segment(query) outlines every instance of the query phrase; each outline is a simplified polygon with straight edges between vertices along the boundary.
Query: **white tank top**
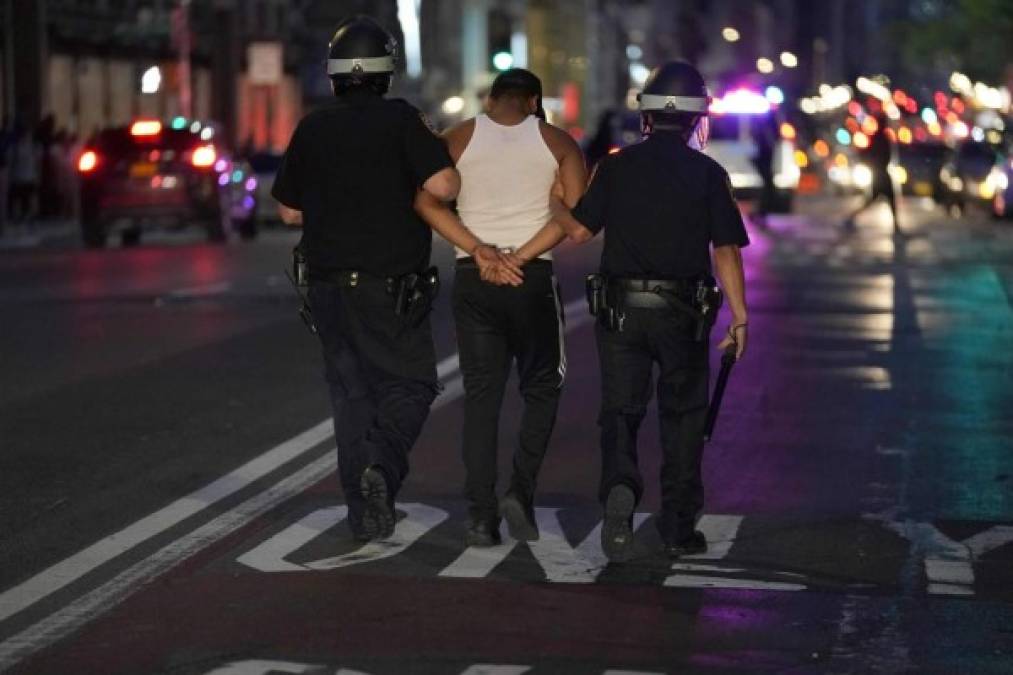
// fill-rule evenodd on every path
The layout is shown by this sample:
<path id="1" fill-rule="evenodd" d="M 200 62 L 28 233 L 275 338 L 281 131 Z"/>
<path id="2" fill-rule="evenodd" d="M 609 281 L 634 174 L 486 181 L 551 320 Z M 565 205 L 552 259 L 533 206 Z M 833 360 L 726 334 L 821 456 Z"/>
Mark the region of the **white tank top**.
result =
<path id="1" fill-rule="evenodd" d="M 550 220 L 549 198 L 558 170 L 558 163 L 542 137 L 537 116 L 530 116 L 515 126 L 500 125 L 483 113 L 476 117 L 473 134 L 457 164 L 462 182 L 457 204 L 459 214 L 463 222 L 481 241 L 501 247 L 520 247 Z M 466 257 L 469 253 L 458 250 L 457 257 Z M 548 251 L 542 258 L 551 259 Z"/>

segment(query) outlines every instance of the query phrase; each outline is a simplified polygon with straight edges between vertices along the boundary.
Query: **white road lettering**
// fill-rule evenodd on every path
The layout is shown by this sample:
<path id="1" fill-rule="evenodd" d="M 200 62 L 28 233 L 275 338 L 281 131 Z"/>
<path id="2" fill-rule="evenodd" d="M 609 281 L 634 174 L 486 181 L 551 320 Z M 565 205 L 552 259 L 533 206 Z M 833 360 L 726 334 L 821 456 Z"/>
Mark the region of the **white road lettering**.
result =
<path id="1" fill-rule="evenodd" d="M 452 563 L 440 572 L 438 576 L 457 578 L 483 578 L 489 575 L 499 564 L 503 562 L 516 546 L 518 542 L 505 534 L 500 545 L 489 547 L 481 547 L 473 546 L 468 548 Z"/>
<path id="2" fill-rule="evenodd" d="M 335 526 L 347 517 L 347 506 L 341 505 L 315 511 L 304 517 L 300 521 L 280 532 L 258 546 L 239 557 L 236 562 L 262 572 L 302 572 L 308 570 L 304 566 L 286 561 L 286 557 L 312 541 L 330 528 Z"/>
<path id="3" fill-rule="evenodd" d="M 412 545 L 433 528 L 443 522 L 449 516 L 444 510 L 416 503 L 398 504 L 399 509 L 405 511 L 407 515 L 397 523 L 393 536 L 387 540 L 370 542 L 353 552 L 312 562 L 306 563 L 304 567 L 314 570 L 331 570 L 368 562 L 373 562 L 399 554 Z"/>
<path id="4" fill-rule="evenodd" d="M 544 570 L 548 581 L 559 583 L 593 583 L 608 562 L 600 546 L 601 523 L 575 548 L 569 545 L 558 518 L 558 508 L 536 508 L 535 513 L 541 537 L 536 541 L 529 542 L 529 546 L 534 556 Z M 649 514 L 638 513 L 634 515 L 634 529 L 638 529 L 647 518 Z"/>

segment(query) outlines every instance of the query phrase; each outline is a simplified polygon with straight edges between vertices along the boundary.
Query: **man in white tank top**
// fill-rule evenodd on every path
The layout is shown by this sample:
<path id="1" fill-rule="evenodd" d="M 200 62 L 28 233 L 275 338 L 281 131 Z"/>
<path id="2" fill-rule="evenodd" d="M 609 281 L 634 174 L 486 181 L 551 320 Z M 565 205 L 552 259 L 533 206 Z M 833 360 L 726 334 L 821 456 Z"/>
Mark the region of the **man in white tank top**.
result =
<path id="1" fill-rule="evenodd" d="M 566 364 L 564 348 L 562 307 L 549 251 L 567 236 L 561 227 L 551 222 L 549 203 L 554 184 L 560 183 L 567 203 L 575 204 L 585 188 L 586 176 L 583 155 L 571 136 L 541 120 L 541 82 L 530 71 L 515 69 L 501 74 L 493 84 L 485 113 L 462 123 L 443 134 L 463 182 L 457 204 L 459 217 L 438 202 L 421 195 L 415 207 L 431 226 L 456 246 L 458 256 L 453 305 L 465 392 L 463 452 L 467 475 L 465 492 L 470 504 L 466 543 L 475 547 L 500 544 L 499 517 L 506 518 L 512 536 L 520 541 L 539 538 L 533 514 L 533 499 L 538 473 L 554 426 Z M 524 409 L 510 484 L 503 498 L 497 501 L 497 441 L 500 409 L 512 360 L 516 361 Z"/>

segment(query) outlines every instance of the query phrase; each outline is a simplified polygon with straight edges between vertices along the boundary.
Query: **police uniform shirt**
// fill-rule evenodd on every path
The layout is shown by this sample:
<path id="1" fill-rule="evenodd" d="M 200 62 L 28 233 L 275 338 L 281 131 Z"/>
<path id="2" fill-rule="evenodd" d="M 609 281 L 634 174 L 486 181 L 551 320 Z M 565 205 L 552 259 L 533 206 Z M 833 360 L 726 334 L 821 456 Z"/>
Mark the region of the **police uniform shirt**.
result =
<path id="1" fill-rule="evenodd" d="M 296 128 L 271 192 L 279 202 L 303 213 L 303 241 L 311 278 L 323 278 L 332 272 L 355 270 L 386 276 L 422 271 L 429 265 L 432 240 L 431 230 L 412 208 L 417 191 L 428 178 L 453 164 L 443 141 L 427 126 L 419 111 L 404 101 L 386 99 L 372 94 L 356 93 L 345 96 L 306 116 Z"/>
<path id="2" fill-rule="evenodd" d="M 610 277 L 664 279 L 686 278 L 711 273 L 710 245 L 717 247 L 728 245 L 748 246 L 749 241 L 740 212 L 733 197 L 727 172 L 713 159 L 691 148 L 674 132 L 655 132 L 646 139 L 602 160 L 586 193 L 571 214 L 594 234 L 607 227 L 601 262 L 601 272 Z"/>

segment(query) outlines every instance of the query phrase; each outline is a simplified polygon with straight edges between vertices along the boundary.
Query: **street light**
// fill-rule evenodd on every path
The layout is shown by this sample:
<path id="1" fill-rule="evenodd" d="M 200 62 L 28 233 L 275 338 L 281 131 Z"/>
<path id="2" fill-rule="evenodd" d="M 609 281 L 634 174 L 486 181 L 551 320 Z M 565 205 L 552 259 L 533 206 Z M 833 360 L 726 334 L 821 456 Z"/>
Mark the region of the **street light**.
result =
<path id="1" fill-rule="evenodd" d="M 739 31 L 734 28 L 729 26 L 722 29 L 722 35 L 723 39 L 729 42 L 733 43 L 738 41 L 741 37 Z"/>
<path id="2" fill-rule="evenodd" d="M 160 87 L 162 79 L 161 71 L 158 66 L 152 66 L 143 73 L 141 80 L 141 92 L 144 94 L 152 94 L 157 93 Z"/>
<path id="3" fill-rule="evenodd" d="M 796 55 L 787 51 L 785 51 L 780 54 L 780 60 L 783 66 L 787 68 L 796 68 L 798 65 L 798 59 Z"/>
<path id="4" fill-rule="evenodd" d="M 756 68 L 760 73 L 765 74 L 769 74 L 773 72 L 774 68 L 774 64 L 770 59 L 763 57 L 756 60 Z"/>

